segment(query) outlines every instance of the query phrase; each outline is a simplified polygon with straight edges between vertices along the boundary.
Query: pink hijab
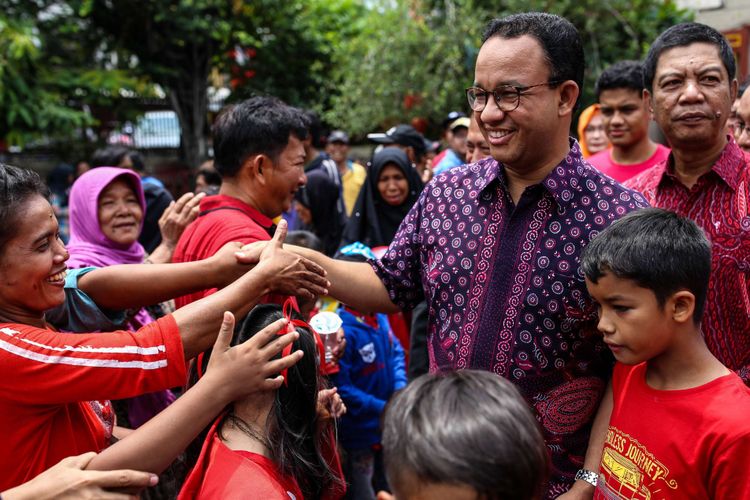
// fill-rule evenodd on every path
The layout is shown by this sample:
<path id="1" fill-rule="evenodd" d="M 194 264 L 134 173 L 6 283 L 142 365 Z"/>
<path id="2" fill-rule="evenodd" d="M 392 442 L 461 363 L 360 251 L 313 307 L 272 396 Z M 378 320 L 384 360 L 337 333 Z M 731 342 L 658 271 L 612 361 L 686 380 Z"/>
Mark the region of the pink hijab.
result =
<path id="1" fill-rule="evenodd" d="M 78 268 L 90 266 L 101 267 L 117 264 L 125 264 L 142 263 L 145 253 L 144 249 L 137 240 L 129 245 L 118 244 L 109 239 L 102 231 L 98 219 L 98 199 L 107 186 L 116 179 L 121 178 L 130 184 L 138 199 L 144 214 L 146 209 L 145 200 L 140 178 L 136 173 L 130 170 L 112 167 L 98 167 L 88 171 L 76 180 L 71 189 L 69 200 L 70 238 L 67 248 L 71 255 L 66 265 L 71 268 Z"/>

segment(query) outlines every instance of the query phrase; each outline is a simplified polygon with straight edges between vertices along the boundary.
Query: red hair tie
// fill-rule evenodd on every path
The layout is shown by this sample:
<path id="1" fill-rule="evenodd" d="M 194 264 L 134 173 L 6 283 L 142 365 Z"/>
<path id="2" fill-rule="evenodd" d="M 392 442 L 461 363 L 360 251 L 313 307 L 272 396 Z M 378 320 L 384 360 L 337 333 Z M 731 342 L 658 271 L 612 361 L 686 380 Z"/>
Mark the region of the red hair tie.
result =
<path id="1" fill-rule="evenodd" d="M 282 311 L 284 318 L 288 321 L 287 330 L 279 332 L 279 335 L 294 332 L 297 327 L 301 327 L 311 331 L 317 347 L 320 358 L 320 363 L 321 369 L 325 361 L 325 349 L 322 341 L 316 330 L 303 320 L 299 319 L 292 319 L 292 312 L 300 313 L 296 300 L 291 297 L 287 298 L 282 307 Z M 282 357 L 288 356 L 291 352 L 293 344 L 289 344 L 282 350 Z M 284 368 L 281 373 L 284 379 L 284 384 L 288 387 L 288 368 Z"/>

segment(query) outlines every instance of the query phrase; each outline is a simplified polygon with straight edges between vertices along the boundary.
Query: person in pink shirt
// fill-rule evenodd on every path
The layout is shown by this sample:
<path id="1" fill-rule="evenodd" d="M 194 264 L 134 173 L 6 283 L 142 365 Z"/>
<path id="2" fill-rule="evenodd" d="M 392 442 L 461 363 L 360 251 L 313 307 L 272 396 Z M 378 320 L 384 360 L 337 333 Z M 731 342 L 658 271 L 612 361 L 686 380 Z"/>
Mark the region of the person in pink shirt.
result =
<path id="1" fill-rule="evenodd" d="M 588 158 L 588 162 L 602 172 L 619 182 L 623 182 L 656 164 L 666 160 L 670 152 L 669 148 L 651 141 L 648 134 L 649 125 L 651 118 L 647 100 L 643 97 L 643 71 L 640 61 L 621 61 L 605 69 L 597 81 L 596 90 L 607 136 L 613 146 Z"/>

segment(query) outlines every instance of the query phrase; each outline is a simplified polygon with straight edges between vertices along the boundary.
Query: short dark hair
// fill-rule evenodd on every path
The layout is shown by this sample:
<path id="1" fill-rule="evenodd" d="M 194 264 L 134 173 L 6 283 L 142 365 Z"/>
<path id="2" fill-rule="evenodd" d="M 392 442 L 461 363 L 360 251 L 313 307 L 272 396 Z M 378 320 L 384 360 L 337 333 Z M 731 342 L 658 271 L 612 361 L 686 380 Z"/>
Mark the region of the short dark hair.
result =
<path id="1" fill-rule="evenodd" d="M 319 252 L 323 252 L 324 248 L 320 238 L 310 231 L 304 230 L 295 230 L 287 233 L 284 243 L 298 246 L 314 250 Z"/>
<path id="2" fill-rule="evenodd" d="M 663 52 L 672 48 L 686 46 L 696 43 L 707 43 L 715 45 L 718 49 L 723 64 L 727 72 L 730 84 L 735 77 L 736 71 L 736 65 L 733 52 L 726 38 L 719 32 L 713 28 L 703 24 L 691 22 L 678 24 L 667 29 L 658 36 L 651 46 L 643 64 L 644 80 L 644 87 L 651 92 L 656 69 L 659 58 Z"/>
<path id="3" fill-rule="evenodd" d="M 605 274 L 610 273 L 619 278 L 632 280 L 641 287 L 652 290 L 662 308 L 669 297 L 680 290 L 687 290 L 695 296 L 694 322 L 699 325 L 704 310 L 711 268 L 711 246 L 702 230 L 691 220 L 673 212 L 657 208 L 645 208 L 629 214 L 615 222 L 598 235 L 584 248 L 581 258 L 581 268 L 587 279 L 595 284 Z"/>
<path id="4" fill-rule="evenodd" d="M 328 131 L 320 119 L 318 113 L 313 110 L 308 109 L 302 111 L 308 134 L 311 139 L 312 146 L 317 149 L 321 149 L 325 147 L 327 142 Z"/>
<path id="5" fill-rule="evenodd" d="M 224 108 L 217 117 L 212 129 L 214 152 L 214 167 L 222 177 L 232 177 L 237 174 L 249 156 L 259 154 L 265 154 L 275 161 L 288 144 L 291 134 L 301 140 L 307 136 L 306 126 L 302 119 L 300 111 L 287 105 L 277 98 L 266 96 L 257 96 Z"/>
<path id="6" fill-rule="evenodd" d="M 582 94 L 585 65 L 585 60 L 582 40 L 575 26 L 566 19 L 553 14 L 537 12 L 515 14 L 490 21 L 483 34 L 482 43 L 495 36 L 506 38 L 517 38 L 527 35 L 535 38 L 543 48 L 550 71 L 549 81 L 562 81 L 573 80 L 579 87 L 579 101 Z"/>
<path id="7" fill-rule="evenodd" d="M 426 483 L 448 483 L 468 486 L 476 490 L 481 498 L 522 500 L 540 498 L 547 474 L 549 458 L 539 426 L 528 405 L 514 386 L 506 380 L 491 372 L 472 370 L 462 370 L 444 374 L 426 374 L 417 378 L 392 400 L 385 412 L 383 443 L 387 475 L 392 486 L 399 484 L 411 475 L 418 481 Z"/>
<path id="8" fill-rule="evenodd" d="M 595 92 L 598 101 L 602 91 L 623 88 L 630 89 L 642 93 L 643 87 L 643 67 L 641 61 L 628 60 L 620 61 L 606 68 L 599 77 L 596 83 Z"/>
<path id="9" fill-rule="evenodd" d="M 124 158 L 131 155 L 132 150 L 124 146 L 118 145 L 113 145 L 97 149 L 93 154 L 91 160 L 91 167 L 93 168 L 105 166 L 118 167 Z"/>
<path id="10" fill-rule="evenodd" d="M 19 219 L 23 214 L 23 205 L 31 198 L 38 195 L 48 199 L 49 190 L 38 174 L 34 171 L 0 163 L 0 193 L 2 197 L 0 201 L 0 255 L 4 250 L 5 245 L 16 236 L 19 225 Z"/>

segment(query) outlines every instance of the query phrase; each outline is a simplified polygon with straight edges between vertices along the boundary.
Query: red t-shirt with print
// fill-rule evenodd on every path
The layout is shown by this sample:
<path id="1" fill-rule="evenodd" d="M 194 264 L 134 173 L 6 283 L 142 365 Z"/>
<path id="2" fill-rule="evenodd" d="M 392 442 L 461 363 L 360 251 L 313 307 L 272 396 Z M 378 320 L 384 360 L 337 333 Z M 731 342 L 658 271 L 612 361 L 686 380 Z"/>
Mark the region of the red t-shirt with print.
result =
<path id="1" fill-rule="evenodd" d="M 750 454 L 750 391 L 736 374 L 732 373 L 691 389 L 667 391 L 653 389 L 646 384 L 646 363 L 630 366 L 616 363 L 612 380 L 614 403 L 599 471 L 599 479 L 594 498 L 600 500 L 607 499 L 670 500 L 708 498 L 716 500 L 750 498 L 750 476 L 746 459 Z"/>

